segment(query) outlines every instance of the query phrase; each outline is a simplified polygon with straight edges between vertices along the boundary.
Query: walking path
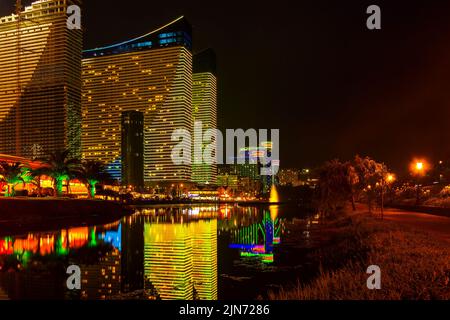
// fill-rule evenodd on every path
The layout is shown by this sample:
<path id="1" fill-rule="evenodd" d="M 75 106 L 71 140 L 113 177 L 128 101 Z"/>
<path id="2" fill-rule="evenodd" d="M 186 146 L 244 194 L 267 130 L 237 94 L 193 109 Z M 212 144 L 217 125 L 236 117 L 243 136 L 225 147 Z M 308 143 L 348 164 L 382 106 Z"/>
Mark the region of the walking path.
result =
<path id="1" fill-rule="evenodd" d="M 393 221 L 407 225 L 419 230 L 425 231 L 437 236 L 450 242 L 450 218 L 428 214 L 398 210 L 399 209 L 385 209 L 385 213 L 384 216 L 386 220 Z"/>
<path id="2" fill-rule="evenodd" d="M 392 221 L 409 226 L 417 230 L 425 231 L 431 235 L 450 242 L 450 217 L 439 216 L 425 213 L 407 211 L 398 209 L 386 208 L 384 210 L 384 220 Z M 367 212 L 367 206 L 362 204 L 357 204 L 357 211 L 362 212 Z M 373 214 L 380 214 L 380 209 L 373 210 Z"/>

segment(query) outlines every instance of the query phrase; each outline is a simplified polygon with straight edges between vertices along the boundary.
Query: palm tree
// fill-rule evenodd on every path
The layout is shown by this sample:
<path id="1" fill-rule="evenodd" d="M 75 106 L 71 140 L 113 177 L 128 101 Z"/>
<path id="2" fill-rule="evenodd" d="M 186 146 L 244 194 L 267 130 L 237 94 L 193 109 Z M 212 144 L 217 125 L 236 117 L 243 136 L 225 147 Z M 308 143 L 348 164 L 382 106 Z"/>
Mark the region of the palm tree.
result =
<path id="1" fill-rule="evenodd" d="M 108 174 L 105 170 L 103 162 L 87 160 L 89 161 L 83 161 L 78 177 L 80 181 L 84 183 L 88 189 L 89 195 L 90 198 L 94 198 L 96 193 L 96 185 L 100 182 L 108 180 L 110 178 Z"/>
<path id="2" fill-rule="evenodd" d="M 57 151 L 50 154 L 45 158 L 39 160 L 43 163 L 42 170 L 38 171 L 40 175 L 45 175 L 53 179 L 55 192 L 58 197 L 61 197 L 63 193 L 63 185 L 65 181 L 69 181 L 78 175 L 80 170 L 80 161 L 77 159 L 69 158 L 69 149 L 64 151 Z"/>
<path id="3" fill-rule="evenodd" d="M 29 182 L 31 177 L 29 169 L 25 167 L 19 162 L 12 164 L 2 161 L 4 162 L 0 162 L 0 173 L 2 177 L 1 180 L 5 186 L 5 183 L 8 187 L 7 192 L 5 195 L 7 197 L 13 197 L 15 194 L 15 188 L 17 185 L 22 183 L 24 185 Z"/>

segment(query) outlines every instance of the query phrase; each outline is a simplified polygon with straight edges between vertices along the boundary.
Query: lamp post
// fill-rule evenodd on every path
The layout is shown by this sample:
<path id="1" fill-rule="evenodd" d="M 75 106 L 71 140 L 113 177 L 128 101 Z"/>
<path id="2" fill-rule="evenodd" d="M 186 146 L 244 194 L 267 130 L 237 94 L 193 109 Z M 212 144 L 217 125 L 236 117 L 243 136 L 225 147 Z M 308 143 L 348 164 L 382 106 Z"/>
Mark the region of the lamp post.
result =
<path id="1" fill-rule="evenodd" d="M 424 176 L 428 167 L 426 162 L 423 160 L 415 160 L 411 163 L 410 168 L 412 173 L 416 178 L 416 205 L 419 205 L 420 201 L 420 193 L 421 189 L 420 182 L 420 177 Z"/>
<path id="2" fill-rule="evenodd" d="M 390 184 L 394 182 L 395 180 L 395 175 L 391 173 L 388 173 L 385 177 L 385 175 L 382 176 L 381 183 L 381 218 L 384 219 L 384 200 L 385 186 Z"/>

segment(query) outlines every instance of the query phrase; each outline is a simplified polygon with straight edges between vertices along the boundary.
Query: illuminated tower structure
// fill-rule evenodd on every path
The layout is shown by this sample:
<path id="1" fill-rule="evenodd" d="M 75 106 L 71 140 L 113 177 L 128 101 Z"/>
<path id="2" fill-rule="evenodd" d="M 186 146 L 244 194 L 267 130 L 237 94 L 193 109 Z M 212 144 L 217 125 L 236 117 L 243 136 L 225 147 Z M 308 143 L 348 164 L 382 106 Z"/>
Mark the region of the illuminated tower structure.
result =
<path id="1" fill-rule="evenodd" d="M 67 7 L 71 5 L 81 5 L 81 0 L 39 0 L 24 8 L 18 2 L 16 13 L 5 17 L 0 17 L 0 153 L 32 158 L 41 156 L 46 153 L 70 148 L 72 156 L 81 156 L 81 78 L 82 30 L 71 30 L 67 28 Z"/>
<path id="2" fill-rule="evenodd" d="M 142 112 L 132 111 L 127 111 L 122 113 L 121 136 L 122 173 L 122 184 L 126 186 L 131 185 L 137 187 L 144 187 L 144 116 Z"/>
<path id="3" fill-rule="evenodd" d="M 193 96 L 192 101 L 194 122 L 202 122 L 202 132 L 211 129 L 217 129 L 217 88 L 216 55 L 212 49 L 208 49 L 195 55 L 193 61 Z M 194 154 L 192 169 L 192 181 L 199 184 L 215 184 L 217 177 L 217 163 L 209 164 L 202 163 L 202 159 L 196 159 Z M 205 146 L 204 144 L 201 149 L 204 150 Z M 212 143 L 216 143 L 215 139 Z"/>
<path id="4" fill-rule="evenodd" d="M 172 150 L 179 142 L 172 140 L 172 133 L 177 129 L 193 130 L 192 103 L 192 32 L 191 27 L 183 16 L 166 25 L 139 37 L 106 47 L 84 51 L 82 66 L 82 108 L 83 120 L 82 147 L 83 159 L 103 161 L 114 178 L 121 179 L 121 137 L 120 122 L 122 111 L 138 111 L 144 113 L 144 180 L 146 185 L 156 185 L 162 183 L 190 182 L 192 177 L 191 164 L 174 164 L 171 158 Z"/>

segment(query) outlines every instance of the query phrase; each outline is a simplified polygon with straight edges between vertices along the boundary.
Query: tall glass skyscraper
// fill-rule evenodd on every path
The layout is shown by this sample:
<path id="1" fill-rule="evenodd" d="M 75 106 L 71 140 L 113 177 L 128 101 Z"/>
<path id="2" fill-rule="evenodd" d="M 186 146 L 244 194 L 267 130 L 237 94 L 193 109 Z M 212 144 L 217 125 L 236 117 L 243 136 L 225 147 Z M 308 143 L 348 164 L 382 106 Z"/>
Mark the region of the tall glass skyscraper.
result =
<path id="1" fill-rule="evenodd" d="M 192 107 L 192 28 L 183 16 L 166 25 L 142 36 L 110 46 L 85 51 L 82 66 L 82 74 L 83 130 L 82 139 L 83 157 L 87 159 L 99 160 L 107 164 L 109 172 L 117 179 L 121 179 L 121 131 L 120 124 L 121 114 L 126 111 L 138 111 L 144 113 L 144 179 L 147 186 L 162 183 L 191 182 L 192 170 L 190 164 L 175 165 L 171 158 L 172 149 L 180 142 L 172 141 L 172 132 L 177 129 L 186 129 L 191 132 L 193 128 Z"/>
<path id="2" fill-rule="evenodd" d="M 216 57 L 213 50 L 209 49 L 195 55 L 193 63 L 193 113 L 194 121 L 202 122 L 202 128 L 203 134 L 206 130 L 213 129 L 217 129 L 217 88 L 216 65 Z M 192 179 L 194 183 L 203 184 L 215 184 L 217 179 L 217 163 L 209 164 L 201 163 L 203 159 L 196 159 L 194 154 L 193 173 Z M 205 145 L 201 148 L 204 152 Z M 216 144 L 215 140 L 211 143 Z M 205 143 L 210 144 L 210 142 Z"/>
<path id="3" fill-rule="evenodd" d="M 24 8 L 17 8 L 16 14 L 0 18 L 0 153 L 33 158 L 41 156 L 46 153 L 69 148 L 73 156 L 81 156 L 81 77 L 82 31 L 67 29 L 67 7 L 71 5 L 80 5 L 81 0 L 39 0 Z"/>

